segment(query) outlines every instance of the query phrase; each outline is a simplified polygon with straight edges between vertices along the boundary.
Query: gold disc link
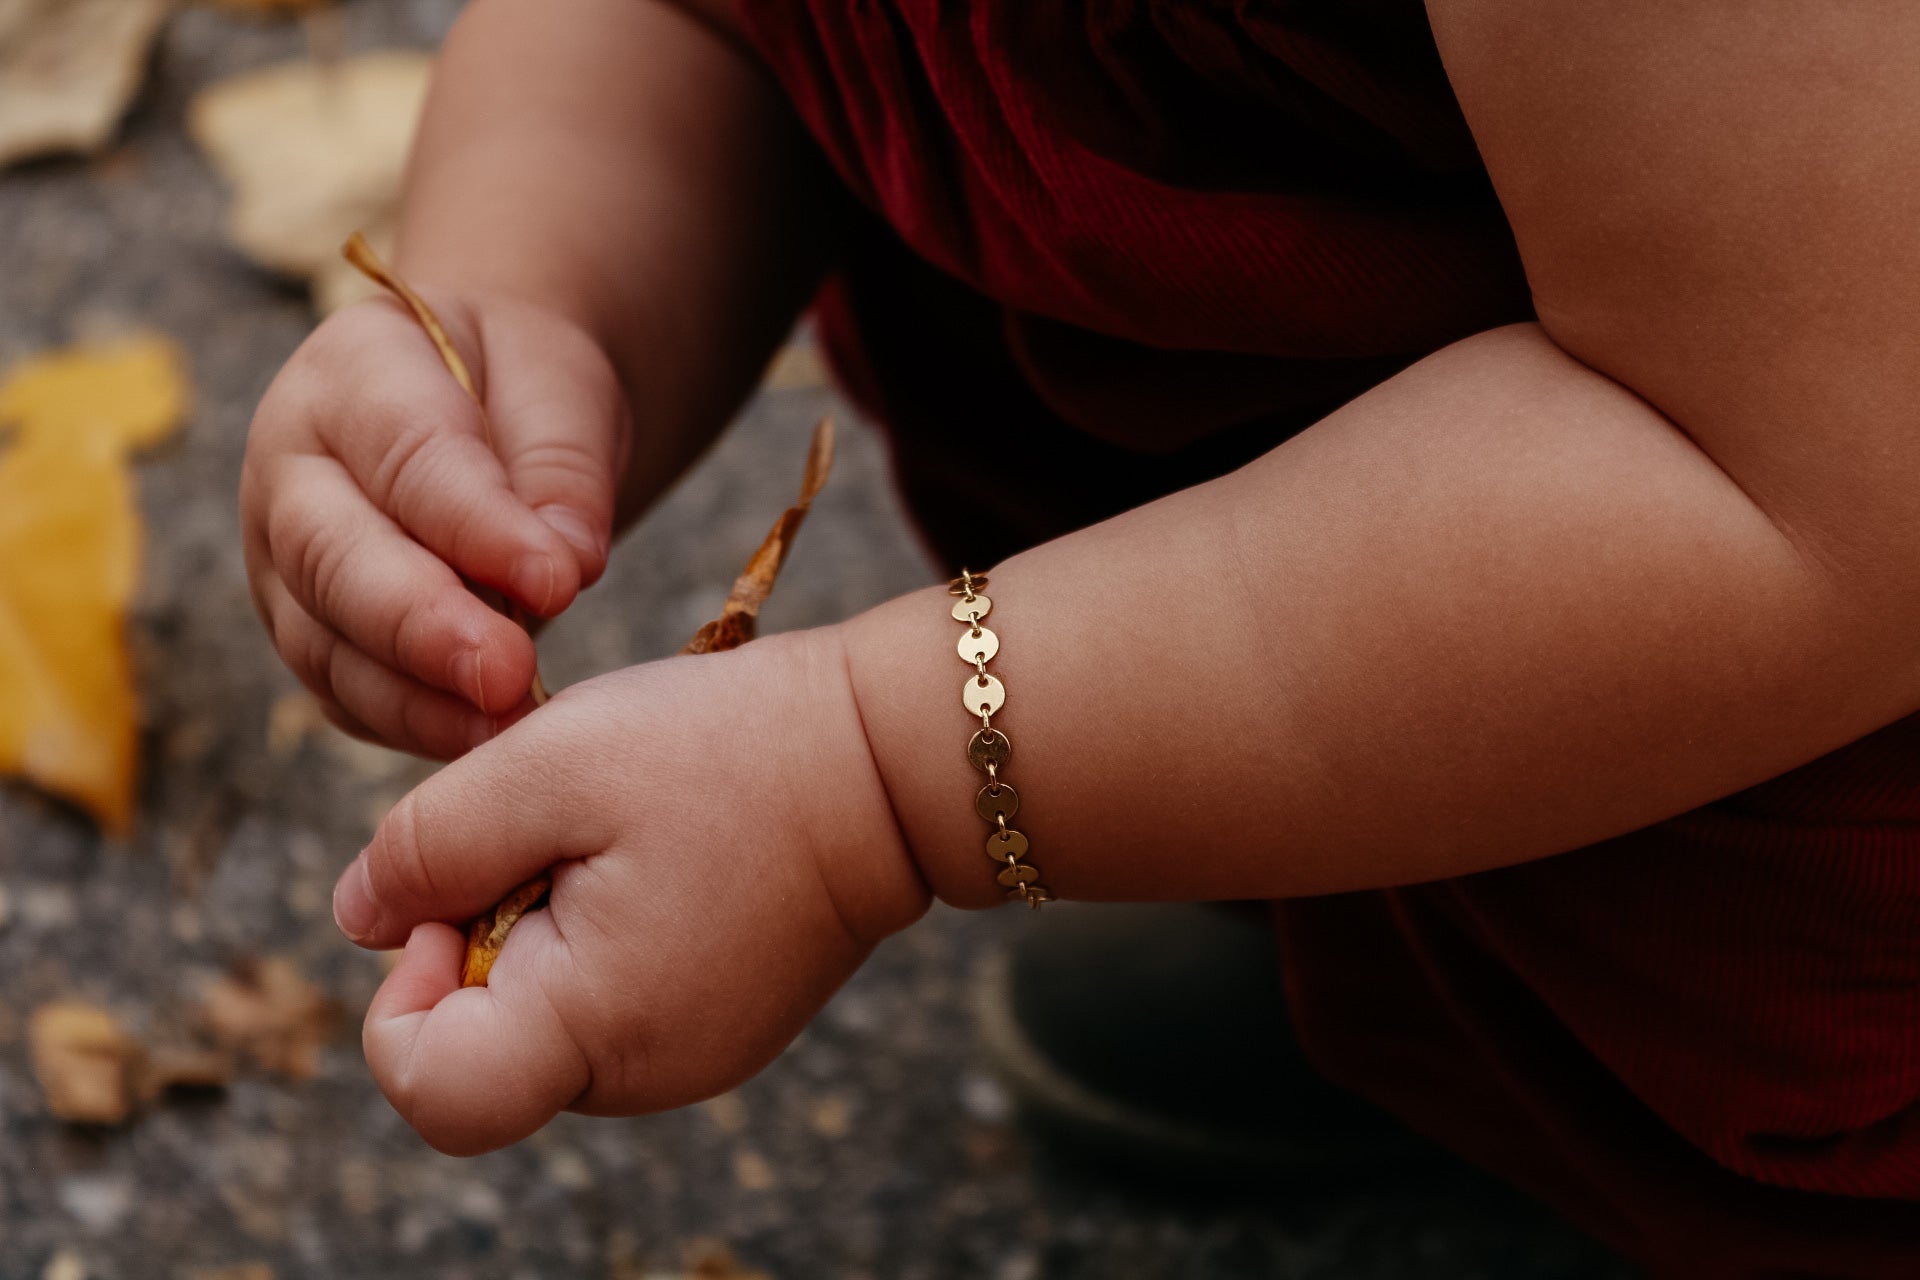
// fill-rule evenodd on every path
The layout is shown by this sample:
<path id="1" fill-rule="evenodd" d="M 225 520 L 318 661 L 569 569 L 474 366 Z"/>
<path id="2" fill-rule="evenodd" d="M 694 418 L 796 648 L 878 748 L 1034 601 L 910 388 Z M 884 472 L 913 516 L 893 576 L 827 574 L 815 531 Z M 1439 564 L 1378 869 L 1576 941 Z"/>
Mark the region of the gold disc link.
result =
<path id="1" fill-rule="evenodd" d="M 1053 896 L 1039 881 L 1039 871 L 1023 860 L 1031 848 L 1027 835 L 1008 824 L 1020 809 L 1020 795 L 1000 777 L 1011 756 L 1011 744 L 1006 734 L 993 725 L 993 717 L 1005 706 L 1006 690 L 1001 680 L 986 669 L 999 652 L 1000 640 L 995 631 L 981 624 L 994 603 L 978 591 L 987 584 L 987 577 L 965 570 L 948 584 L 949 594 L 958 597 L 950 608 L 952 618 L 966 626 L 955 647 L 960 658 L 975 669 L 962 688 L 963 707 L 980 719 L 980 727 L 970 738 L 966 752 L 970 765 L 986 773 L 988 782 L 975 796 L 975 812 L 994 827 L 984 843 L 987 855 L 1002 865 L 995 878 L 1010 900 L 1021 900 L 1036 909 Z"/>

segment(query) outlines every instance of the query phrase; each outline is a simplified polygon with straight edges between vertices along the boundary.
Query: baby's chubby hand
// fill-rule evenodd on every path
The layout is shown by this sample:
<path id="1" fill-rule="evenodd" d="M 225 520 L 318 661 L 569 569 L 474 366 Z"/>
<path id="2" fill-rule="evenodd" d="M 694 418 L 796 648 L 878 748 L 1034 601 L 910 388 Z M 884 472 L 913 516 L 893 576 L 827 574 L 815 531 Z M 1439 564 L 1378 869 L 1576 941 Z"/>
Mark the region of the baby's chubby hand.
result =
<path id="1" fill-rule="evenodd" d="M 372 1072 L 395 1107 L 435 1148 L 458 1155 L 482 1152 L 528 1136 L 560 1111 L 631 1115 L 685 1105 L 737 1085 L 774 1058 L 881 939 L 919 918 L 931 897 L 904 844 L 867 743 L 836 628 L 763 638 L 736 651 L 636 666 L 574 687 L 422 785 L 398 804 L 335 890 L 335 919 L 362 946 L 407 948 L 368 1010 L 363 1043 Z M 482 987 L 459 987 L 465 935 L 457 927 L 549 867 L 554 872 L 550 907 L 522 918 Z"/>
<path id="2" fill-rule="evenodd" d="M 527 634 L 476 597 L 461 580 L 496 589 L 536 616 L 553 617 L 604 570 L 630 428 L 625 396 L 604 351 L 580 326 L 552 311 L 504 299 L 479 303 L 432 292 L 428 295 L 476 379 L 486 415 L 455 382 L 420 326 L 399 304 L 383 297 L 345 309 L 321 325 L 277 376 L 254 417 L 240 489 L 244 547 L 253 598 L 280 654 L 344 730 L 439 759 L 456 757 L 523 712 L 536 658 Z"/>

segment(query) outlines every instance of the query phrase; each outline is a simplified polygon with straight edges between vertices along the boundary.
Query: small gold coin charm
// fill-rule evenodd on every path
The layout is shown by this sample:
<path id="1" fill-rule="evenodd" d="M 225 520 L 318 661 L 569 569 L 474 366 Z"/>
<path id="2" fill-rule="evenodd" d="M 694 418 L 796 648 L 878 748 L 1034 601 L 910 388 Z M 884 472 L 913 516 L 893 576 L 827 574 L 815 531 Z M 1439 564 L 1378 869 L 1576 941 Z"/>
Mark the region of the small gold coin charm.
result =
<path id="1" fill-rule="evenodd" d="M 1020 807 L 1020 798 L 1012 786 L 1003 782 L 998 784 L 998 795 L 994 794 L 994 786 L 990 784 L 982 788 L 976 797 L 976 811 L 982 819 L 990 823 L 995 822 L 996 813 L 1002 814 L 1008 821 L 1017 815 Z"/>
<path id="2" fill-rule="evenodd" d="M 998 636 L 990 629 L 980 627 L 963 632 L 956 646 L 961 660 L 969 664 L 990 661 L 997 655 L 999 644 Z"/>
<path id="3" fill-rule="evenodd" d="M 1006 695 L 1004 685 L 997 677 L 975 675 L 966 680 L 962 692 L 963 704 L 969 712 L 977 716 L 981 714 L 983 706 L 989 715 L 998 713 L 1004 704 Z"/>
<path id="4" fill-rule="evenodd" d="M 997 861 L 1004 862 L 1021 858 L 1029 851 L 1030 845 L 1024 834 L 1016 830 L 1009 829 L 1002 831 L 996 831 L 988 837 L 986 844 L 987 855 Z"/>
<path id="5" fill-rule="evenodd" d="M 967 758 L 974 768 L 985 771 L 990 761 L 997 769 L 1004 768 L 1010 756 L 1010 743 L 1005 734 L 997 729 L 983 729 L 975 732 L 969 742 L 967 749 Z"/>
<path id="6" fill-rule="evenodd" d="M 970 601 L 963 599 L 957 600 L 952 608 L 952 615 L 955 620 L 969 624 L 977 619 L 984 619 L 991 611 L 992 601 L 984 595 L 977 595 Z"/>
<path id="7" fill-rule="evenodd" d="M 1014 888 L 1023 884 L 1034 884 L 1038 878 L 1037 869 L 1028 865 L 1016 863 L 999 872 L 996 878 L 999 884 L 1008 888 Z"/>

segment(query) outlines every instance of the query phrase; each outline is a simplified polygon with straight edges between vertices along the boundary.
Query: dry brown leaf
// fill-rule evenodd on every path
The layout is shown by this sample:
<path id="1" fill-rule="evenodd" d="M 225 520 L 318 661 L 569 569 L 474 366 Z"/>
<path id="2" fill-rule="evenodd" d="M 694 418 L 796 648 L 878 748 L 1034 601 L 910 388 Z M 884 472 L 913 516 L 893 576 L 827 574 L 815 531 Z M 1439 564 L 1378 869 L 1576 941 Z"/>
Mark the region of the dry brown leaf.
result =
<path id="1" fill-rule="evenodd" d="M 200 1020 L 219 1047 L 253 1059 L 262 1069 L 296 1079 L 309 1078 L 317 1072 L 319 1050 L 331 1039 L 339 1010 L 336 1002 L 300 975 L 291 962 L 278 956 L 239 966 L 209 986 L 199 1007 Z"/>
<path id="2" fill-rule="evenodd" d="M 73 1123 L 111 1125 L 124 1122 L 142 1105 L 171 1088 L 218 1088 L 228 1083 L 231 1063 L 226 1055 L 214 1050 L 168 1046 L 150 1049 L 124 1029 L 107 1010 L 81 1001 L 64 1001 L 40 1007 L 31 1018 L 29 1037 L 34 1070 L 52 1115 Z"/>
<path id="3" fill-rule="evenodd" d="M 278 17 L 299 15 L 325 8 L 332 4 L 334 0 L 200 0 L 206 6 L 231 12 L 254 16 Z"/>
<path id="4" fill-rule="evenodd" d="M 275 1280 L 276 1273 L 269 1264 L 262 1262 L 252 1262 L 226 1266 L 192 1268 L 182 1273 L 182 1280 Z"/>
<path id="5" fill-rule="evenodd" d="M 377 243 L 389 237 L 404 164 L 426 92 L 432 58 L 424 54 L 384 50 L 327 63 L 299 61 L 235 77 L 200 91 L 188 107 L 188 130 L 235 190 L 229 221 L 231 239 L 247 256 L 268 269 L 311 282 L 321 310 L 329 310 L 375 292 L 337 253 L 343 238 L 360 227 Z"/>
<path id="6" fill-rule="evenodd" d="M 131 826 L 137 761 L 137 710 L 132 670 L 124 639 L 124 616 L 136 583 L 141 537 L 125 450 L 157 441 L 176 427 L 186 411 L 186 382 L 173 344 L 151 338 L 56 353 L 20 365 L 0 386 L 0 546 L 0 773 L 14 773 L 87 808 L 106 829 L 123 835 Z"/>
<path id="7" fill-rule="evenodd" d="M 797 502 L 782 513 L 733 585 L 720 617 L 702 626 L 680 653 L 700 654 L 733 649 L 755 637 L 758 610 L 769 595 L 800 526 L 829 475 L 832 466 L 834 433 L 831 419 L 822 419 L 814 428 Z M 462 985 L 482 987 L 513 925 L 550 890 L 551 878 L 543 875 L 517 888 L 500 906 L 470 923 Z M 504 913 L 513 904 L 518 904 L 510 919 Z"/>
<path id="8" fill-rule="evenodd" d="M 767 1273 L 743 1268 L 724 1244 L 711 1240 L 697 1240 L 687 1246 L 683 1255 L 684 1270 L 674 1275 L 655 1275 L 648 1280 L 772 1280 Z"/>
<path id="9" fill-rule="evenodd" d="M 719 617 L 703 626 L 681 652 L 696 654 L 735 648 L 755 637 L 759 609 L 769 595 L 798 530 L 831 470 L 834 444 L 832 420 L 823 418 L 814 429 L 798 500 L 781 515 L 734 584 Z"/>
<path id="10" fill-rule="evenodd" d="M 33 1014 L 28 1032 L 34 1072 L 45 1096 L 49 1110 L 60 1119 L 76 1123 L 110 1125 L 126 1120 L 137 1101 L 137 1079 L 143 1051 L 138 1040 L 123 1030 L 109 1012 L 94 1005 L 77 1002 L 62 1002 L 41 1007 Z"/>
<path id="11" fill-rule="evenodd" d="M 383 259 L 371 246 L 362 232 L 356 230 L 346 239 L 341 252 L 342 258 L 361 274 L 396 297 L 409 310 L 428 336 L 449 373 L 468 396 L 477 403 L 481 403 L 476 384 L 464 360 L 435 312 Z"/>
<path id="12" fill-rule="evenodd" d="M 534 909 L 545 898 L 551 887 L 551 878 L 544 875 L 522 885 L 485 916 L 469 925 L 467 950 L 463 966 L 462 986 L 486 986 L 492 967 L 512 928 L 528 912 Z"/>
<path id="13" fill-rule="evenodd" d="M 151 46 L 171 6 L 169 0 L 0 0 L 0 166 L 41 155 L 95 151 L 109 140 L 144 79 Z"/>

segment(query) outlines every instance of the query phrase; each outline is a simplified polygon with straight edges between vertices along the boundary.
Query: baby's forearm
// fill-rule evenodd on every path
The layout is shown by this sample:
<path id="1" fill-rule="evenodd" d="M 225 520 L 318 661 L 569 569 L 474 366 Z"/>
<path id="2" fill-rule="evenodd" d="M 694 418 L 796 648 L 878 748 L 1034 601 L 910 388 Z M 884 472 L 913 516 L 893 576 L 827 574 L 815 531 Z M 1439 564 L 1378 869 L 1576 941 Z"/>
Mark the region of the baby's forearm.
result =
<path id="1" fill-rule="evenodd" d="M 637 420 L 626 507 L 644 506 L 723 426 L 814 288 L 830 250 L 834 207 L 829 178 L 779 91 L 748 50 L 715 25 L 663 0 L 576 0 L 559 8 L 526 0 L 475 0 L 445 43 L 409 172 L 400 234 L 399 265 L 409 280 L 473 297 L 504 296 L 570 315 L 597 336 L 619 369 Z"/>
<path id="2" fill-rule="evenodd" d="M 1546 856 L 1656 821 L 1789 769 L 1920 706 L 1920 679 L 1899 628 L 1817 566 L 1681 431 L 1629 392 L 1570 359 L 1531 325 L 1478 336 L 1424 361 L 1243 470 L 992 566 L 990 597 L 1008 703 L 995 719 L 1014 743 L 1007 776 L 1023 796 L 1019 819 L 1045 883 L 1059 896 L 1099 899 L 1196 899 L 1294 896 L 1419 881 Z M 910 847 L 939 896 L 979 905 L 999 898 L 971 797 L 982 780 L 962 758 L 970 729 L 949 599 L 936 588 L 883 605 L 844 628 L 850 670 L 872 749 Z"/>

